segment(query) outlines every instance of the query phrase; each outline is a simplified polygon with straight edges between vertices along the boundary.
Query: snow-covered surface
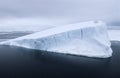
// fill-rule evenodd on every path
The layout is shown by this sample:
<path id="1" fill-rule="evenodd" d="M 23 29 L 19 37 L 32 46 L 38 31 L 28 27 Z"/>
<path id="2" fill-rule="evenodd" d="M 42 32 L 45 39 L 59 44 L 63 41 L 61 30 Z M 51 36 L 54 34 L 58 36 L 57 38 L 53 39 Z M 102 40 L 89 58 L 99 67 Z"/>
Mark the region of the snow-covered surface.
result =
<path id="1" fill-rule="evenodd" d="M 86 22 L 80 23 L 67 25 L 53 28 L 47 29 L 43 31 L 38 32 L 33 34 L 21 37 L 14 39 L 8 41 L 2 42 L 0 44 L 5 45 L 19 46 L 22 47 L 34 49 L 43 50 L 51 52 L 63 53 L 68 54 L 81 55 L 91 57 L 106 58 L 112 56 L 111 44 L 109 40 L 109 38 L 107 32 L 106 24 L 104 22 L 100 21 L 88 21 L 90 22 Z"/>
<path id="2" fill-rule="evenodd" d="M 120 41 L 120 30 L 114 30 L 110 29 L 112 30 L 108 30 L 109 37 L 111 41 Z"/>

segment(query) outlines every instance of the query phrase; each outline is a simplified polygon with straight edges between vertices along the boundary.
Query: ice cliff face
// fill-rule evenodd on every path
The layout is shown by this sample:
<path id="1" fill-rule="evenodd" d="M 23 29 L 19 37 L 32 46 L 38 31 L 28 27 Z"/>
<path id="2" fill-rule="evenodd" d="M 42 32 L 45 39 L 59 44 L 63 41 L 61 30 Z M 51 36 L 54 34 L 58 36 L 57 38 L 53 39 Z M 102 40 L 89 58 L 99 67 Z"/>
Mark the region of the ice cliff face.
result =
<path id="1" fill-rule="evenodd" d="M 104 22 L 100 21 L 94 22 L 96 21 L 88 21 L 90 22 L 86 22 L 80 23 L 67 25 L 53 28 L 42 31 L 29 35 L 18 38 L 4 42 L 0 43 L 6 45 L 18 46 L 28 48 L 34 49 L 43 50 L 51 52 L 63 53 L 68 54 L 81 55 L 91 57 L 106 58 L 112 56 L 111 44 L 109 40 L 107 32 L 106 25 Z"/>

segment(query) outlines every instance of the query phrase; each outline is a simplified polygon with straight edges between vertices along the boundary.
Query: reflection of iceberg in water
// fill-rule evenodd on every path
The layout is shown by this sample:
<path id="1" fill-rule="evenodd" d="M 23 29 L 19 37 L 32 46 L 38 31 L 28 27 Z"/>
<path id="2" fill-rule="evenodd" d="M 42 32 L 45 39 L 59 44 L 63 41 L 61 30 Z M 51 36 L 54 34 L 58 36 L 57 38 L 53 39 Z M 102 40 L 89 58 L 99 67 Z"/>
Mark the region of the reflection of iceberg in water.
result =
<path id="1" fill-rule="evenodd" d="M 67 25 L 53 28 L 42 31 L 29 35 L 21 37 L 11 40 L 3 42 L 0 44 L 8 45 L 24 47 L 34 49 L 43 50 L 53 52 L 69 54 L 80 55 L 91 57 L 95 57 L 104 58 L 110 57 L 112 55 L 111 44 L 108 38 L 107 30 L 106 27 L 105 23 L 104 23 L 100 21 L 96 22 L 92 21 L 88 22 L 86 22 L 74 24 Z"/>

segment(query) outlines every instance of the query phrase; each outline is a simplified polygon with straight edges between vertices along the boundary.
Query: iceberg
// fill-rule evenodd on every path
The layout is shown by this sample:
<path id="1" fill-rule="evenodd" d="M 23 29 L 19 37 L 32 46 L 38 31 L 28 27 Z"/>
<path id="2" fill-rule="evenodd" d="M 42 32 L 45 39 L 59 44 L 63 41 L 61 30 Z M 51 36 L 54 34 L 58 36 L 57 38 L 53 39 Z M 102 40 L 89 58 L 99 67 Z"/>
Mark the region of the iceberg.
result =
<path id="1" fill-rule="evenodd" d="M 2 42 L 0 44 L 3 45 L 7 45 L 23 47 L 33 49 L 42 50 L 50 52 L 62 53 L 67 54 L 77 55 L 90 57 L 101 58 L 107 58 L 112 56 L 112 53 L 111 44 L 108 36 L 106 24 L 104 22 L 100 21 L 87 21 L 89 22 L 84 22 L 80 23 L 72 24 L 61 26 L 56 27 L 48 29 L 35 33 L 25 36 L 14 39 L 8 41 Z"/>

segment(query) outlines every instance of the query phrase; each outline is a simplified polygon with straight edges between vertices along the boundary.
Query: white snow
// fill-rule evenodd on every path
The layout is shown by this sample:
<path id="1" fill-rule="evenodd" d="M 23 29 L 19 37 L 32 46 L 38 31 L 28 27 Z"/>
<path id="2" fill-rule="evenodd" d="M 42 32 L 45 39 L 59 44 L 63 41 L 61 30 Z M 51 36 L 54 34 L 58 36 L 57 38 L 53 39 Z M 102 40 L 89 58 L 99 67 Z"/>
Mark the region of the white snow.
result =
<path id="1" fill-rule="evenodd" d="M 85 22 L 81 23 L 73 24 L 62 26 L 57 27 L 48 29 L 29 35 L 21 37 L 14 39 L 8 41 L 2 42 L 0 44 L 5 45 L 19 46 L 22 47 L 33 49 L 43 50 L 51 52 L 63 53 L 67 54 L 80 55 L 91 57 L 106 58 L 112 56 L 111 44 L 108 36 L 107 31 L 106 24 L 104 22 L 100 21 L 88 21 L 90 22 Z"/>

